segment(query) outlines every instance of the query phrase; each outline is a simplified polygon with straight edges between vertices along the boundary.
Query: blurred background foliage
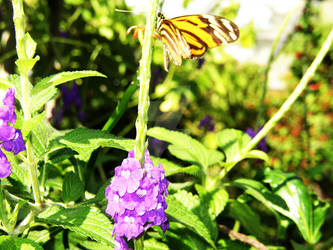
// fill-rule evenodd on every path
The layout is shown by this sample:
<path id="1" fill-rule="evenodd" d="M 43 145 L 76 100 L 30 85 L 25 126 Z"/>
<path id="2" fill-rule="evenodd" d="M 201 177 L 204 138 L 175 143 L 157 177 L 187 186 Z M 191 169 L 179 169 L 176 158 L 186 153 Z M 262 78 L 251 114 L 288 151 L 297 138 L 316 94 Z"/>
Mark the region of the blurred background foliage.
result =
<path id="1" fill-rule="evenodd" d="M 239 62 L 237 56 L 225 52 L 228 45 L 209 50 L 201 60 L 185 60 L 181 67 L 171 66 L 168 73 L 163 71 L 163 54 L 161 41 L 155 39 L 153 56 L 149 126 L 160 126 L 184 131 L 193 136 L 212 148 L 216 148 L 216 133 L 225 128 L 236 128 L 244 131 L 249 128 L 255 131 L 275 113 L 294 88 L 313 59 L 332 25 L 323 14 L 324 10 L 323 5 L 331 1 L 305 1 L 296 22 L 289 24 L 279 45 L 272 70 L 285 62 L 278 61 L 282 57 L 288 57 L 289 69 L 278 77 L 284 83 L 284 87 L 276 89 L 269 83 L 263 99 L 266 64 L 259 64 L 252 61 Z M 66 89 L 63 88 L 56 102 L 50 105 L 50 119 L 54 126 L 63 129 L 81 126 L 100 129 L 111 114 L 127 88 L 136 76 L 141 50 L 139 42 L 126 34 L 128 26 L 144 24 L 144 14 L 123 12 L 118 10 L 131 10 L 123 0 L 106 1 L 102 0 L 69 0 L 49 1 L 25 0 L 26 29 L 38 44 L 37 54 L 41 57 L 30 77 L 36 80 L 57 72 L 87 69 L 96 70 L 108 76 L 108 79 L 96 78 L 89 78 L 67 85 L 67 92 L 74 94 L 80 101 L 66 104 Z M 332 172 L 333 156 L 333 112 L 332 108 L 333 96 L 333 53 L 331 49 L 310 84 L 307 90 L 283 119 L 266 138 L 270 160 L 269 164 L 256 160 L 247 161 L 231 171 L 228 177 L 232 180 L 235 176 L 254 177 L 267 166 L 285 171 L 297 172 L 308 186 L 323 199 L 331 200 L 333 196 L 333 176 Z M 14 73 L 16 56 L 11 4 L 9 0 L 1 0 L 0 11 L 0 60 L 1 74 Z M 129 138 L 135 138 L 135 127 L 137 98 L 134 96 L 125 114 L 111 132 Z M 257 49 L 260 43 L 257 36 L 261 31 L 256 29 L 253 21 L 240 27 L 240 39 L 236 46 L 249 49 Z M 209 12 L 234 20 L 240 8 L 238 1 L 232 1 L 228 7 L 222 8 L 217 0 Z M 171 158 L 162 144 L 154 144 L 151 152 Z M 107 158 L 117 165 L 123 156 L 122 154 Z M 332 209 L 326 227 L 333 226 Z M 192 2 L 187 0 L 183 2 L 185 7 Z M 276 29 L 274 37 L 279 33 Z"/>

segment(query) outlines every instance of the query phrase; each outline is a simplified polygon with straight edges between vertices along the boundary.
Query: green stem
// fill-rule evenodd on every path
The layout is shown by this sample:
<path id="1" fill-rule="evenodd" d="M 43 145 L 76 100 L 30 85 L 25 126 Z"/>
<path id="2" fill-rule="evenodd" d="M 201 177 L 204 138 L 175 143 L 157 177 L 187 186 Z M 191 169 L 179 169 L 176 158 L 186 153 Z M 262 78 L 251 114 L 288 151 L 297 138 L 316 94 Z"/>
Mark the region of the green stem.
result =
<path id="1" fill-rule="evenodd" d="M 28 48 L 27 42 L 28 38 L 24 31 L 24 19 L 23 0 L 13 0 L 13 19 L 15 28 L 16 42 L 16 48 L 18 57 L 17 64 L 19 61 L 18 68 L 20 74 L 21 92 L 22 94 L 21 105 L 23 112 L 25 121 L 31 119 L 30 104 L 31 106 L 31 84 L 29 80 L 28 75 L 29 69 L 25 68 L 23 62 L 21 66 L 21 61 L 27 60 L 26 63 L 30 59 L 27 54 L 27 50 L 31 48 L 32 45 Z M 29 170 L 31 178 L 34 197 L 36 204 L 39 205 L 41 204 L 41 197 L 39 188 L 39 184 L 37 172 L 37 167 L 34 161 L 33 156 L 33 149 L 29 138 L 26 143 L 26 148 Z"/>
<path id="2" fill-rule="evenodd" d="M 306 88 L 307 84 L 314 75 L 315 72 L 319 66 L 330 47 L 333 41 L 333 28 L 332 28 L 326 40 L 323 44 L 321 48 L 316 57 L 306 72 L 303 76 L 300 82 L 293 92 L 289 97 L 284 103 L 278 111 L 264 126 L 260 131 L 247 145 L 242 152 L 242 156 L 246 155 L 263 137 L 267 135 L 267 134 L 277 123 L 285 114 L 291 107 L 292 105 L 304 90 Z"/>
<path id="3" fill-rule="evenodd" d="M 13 0 L 13 18 L 15 30 L 16 42 L 16 48 L 18 59 L 27 59 L 25 39 L 24 28 L 24 17 L 23 4 L 23 0 Z M 31 118 L 30 107 L 30 89 L 29 87 L 30 83 L 28 77 L 28 71 L 21 69 L 24 67 L 18 67 L 20 74 L 21 85 L 22 95 L 21 105 L 23 110 L 24 115 L 24 119 L 27 120 Z"/>
<path id="4" fill-rule="evenodd" d="M 149 88 L 151 73 L 152 48 L 153 34 L 155 27 L 155 21 L 157 10 L 158 0 L 151 0 L 150 3 L 148 13 L 146 20 L 146 24 L 145 35 L 143 44 L 142 49 L 142 58 L 140 62 L 139 77 L 139 85 L 140 83 L 138 106 L 138 116 L 136 122 L 136 135 L 135 154 L 135 158 L 139 160 L 142 167 L 144 164 L 144 155 L 146 147 L 145 143 L 146 139 L 147 129 L 148 115 L 149 103 L 150 105 L 149 96 Z M 142 233 L 138 238 L 134 240 L 134 246 L 135 250 L 140 250 L 144 249 L 144 236 Z"/>
<path id="5" fill-rule="evenodd" d="M 139 160 L 142 166 L 144 162 L 144 155 L 146 147 L 145 143 L 147 131 L 148 114 L 149 104 L 150 104 L 149 97 L 149 88 L 151 73 L 152 47 L 153 34 L 155 27 L 155 19 L 157 10 L 158 0 L 151 0 L 150 2 L 148 14 L 146 20 L 146 24 L 145 35 L 142 50 L 142 58 L 140 62 L 140 68 L 139 79 L 140 87 L 139 92 L 138 111 L 138 115 L 136 123 L 136 137 L 135 154 L 135 158 Z"/>

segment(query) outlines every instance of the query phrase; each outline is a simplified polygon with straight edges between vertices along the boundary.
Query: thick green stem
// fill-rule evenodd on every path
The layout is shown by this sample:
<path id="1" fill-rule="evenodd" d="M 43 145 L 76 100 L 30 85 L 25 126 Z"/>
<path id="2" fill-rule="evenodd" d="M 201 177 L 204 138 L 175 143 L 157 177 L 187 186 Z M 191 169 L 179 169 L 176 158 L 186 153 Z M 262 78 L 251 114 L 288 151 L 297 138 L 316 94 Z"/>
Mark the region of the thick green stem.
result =
<path id="1" fill-rule="evenodd" d="M 140 87 L 139 92 L 138 111 L 138 115 L 136 123 L 136 135 L 135 156 L 140 162 L 142 166 L 144 162 L 144 155 L 146 147 L 145 143 L 146 139 L 147 129 L 148 115 L 149 103 L 150 105 L 149 96 L 149 88 L 151 73 L 152 48 L 153 34 L 155 27 L 155 19 L 157 10 L 158 0 L 151 0 L 150 2 L 149 9 L 146 21 L 145 35 L 142 50 L 142 58 L 140 62 L 140 68 L 139 79 Z"/>
<path id="2" fill-rule="evenodd" d="M 31 84 L 28 77 L 28 73 L 31 68 L 26 66 L 32 59 L 33 53 L 29 52 L 29 55 L 27 55 L 27 51 L 32 49 L 32 44 L 28 45 L 28 41 L 31 42 L 32 40 L 24 31 L 24 21 L 23 0 L 13 0 L 13 19 L 15 28 L 16 42 L 16 47 L 18 58 L 17 63 L 20 74 L 21 91 L 22 95 L 21 101 L 21 105 L 23 112 L 25 121 L 31 119 L 30 104 L 31 106 Z M 41 205 L 41 197 L 39 189 L 39 184 L 37 172 L 37 167 L 34 161 L 33 153 L 33 149 L 29 138 L 26 143 L 26 148 L 28 165 L 32 183 L 34 198 L 37 205 Z"/>
<path id="3" fill-rule="evenodd" d="M 270 131 L 285 114 L 291 107 L 292 105 L 304 90 L 306 88 L 307 84 L 314 75 L 315 72 L 319 66 L 330 47 L 333 41 L 333 28 L 332 28 L 326 40 L 323 44 L 320 50 L 311 65 L 303 76 L 300 82 L 293 92 L 289 97 L 284 103 L 278 111 L 264 126 L 260 131 L 249 143 L 243 150 L 241 155 L 245 155 Z"/>
<path id="4" fill-rule="evenodd" d="M 150 3 L 148 13 L 146 20 L 146 24 L 145 35 L 142 50 L 142 58 L 140 62 L 139 77 L 139 82 L 140 86 L 139 90 L 138 111 L 138 116 L 136 122 L 136 135 L 135 154 L 135 158 L 139 160 L 143 167 L 144 161 L 144 155 L 146 147 L 145 143 L 146 139 L 147 129 L 148 115 L 149 103 L 150 105 L 149 96 L 149 88 L 151 73 L 152 48 L 153 34 L 155 27 L 155 19 L 157 10 L 158 0 L 151 0 Z M 134 240 L 134 246 L 135 250 L 140 250 L 144 249 L 144 236 L 142 233 L 138 238 Z"/>

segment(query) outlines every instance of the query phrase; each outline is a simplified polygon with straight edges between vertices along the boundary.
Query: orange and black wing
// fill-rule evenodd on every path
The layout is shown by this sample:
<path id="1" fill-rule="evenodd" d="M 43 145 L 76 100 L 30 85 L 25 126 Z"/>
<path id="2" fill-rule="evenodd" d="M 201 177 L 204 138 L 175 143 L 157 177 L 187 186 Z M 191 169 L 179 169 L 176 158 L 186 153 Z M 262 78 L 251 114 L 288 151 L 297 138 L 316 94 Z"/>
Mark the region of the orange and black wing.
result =
<path id="1" fill-rule="evenodd" d="M 161 19 L 158 25 L 158 30 L 161 35 L 165 52 L 165 56 L 170 56 L 176 65 L 180 65 L 182 61 L 182 58 L 193 58 L 202 56 L 207 50 L 207 48 L 212 48 L 220 45 L 224 43 L 230 43 L 236 41 L 239 36 L 239 30 L 236 24 L 229 20 L 218 16 L 210 15 L 189 15 L 177 17 L 169 19 L 164 19 L 163 14 L 158 15 Z M 165 58 L 165 65 L 166 71 L 168 66 L 168 58 Z"/>

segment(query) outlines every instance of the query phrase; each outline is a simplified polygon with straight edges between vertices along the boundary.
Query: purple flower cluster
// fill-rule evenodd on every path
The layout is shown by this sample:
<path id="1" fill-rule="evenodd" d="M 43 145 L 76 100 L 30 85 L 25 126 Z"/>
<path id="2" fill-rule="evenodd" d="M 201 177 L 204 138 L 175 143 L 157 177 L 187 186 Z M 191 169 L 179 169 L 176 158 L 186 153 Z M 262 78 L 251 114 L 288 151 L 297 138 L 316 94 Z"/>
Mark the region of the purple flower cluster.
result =
<path id="1" fill-rule="evenodd" d="M 127 159 L 123 160 L 122 165 L 115 168 L 115 175 L 111 183 L 106 189 L 106 198 L 108 201 L 106 212 L 112 216 L 114 220 L 114 225 L 113 234 L 115 234 L 116 245 L 114 249 L 128 249 L 126 241 L 121 237 L 126 236 L 127 240 L 138 237 L 143 232 L 154 225 L 159 226 L 164 232 L 170 227 L 165 212 L 167 205 L 165 198 L 168 194 L 168 182 L 164 174 L 164 170 L 161 164 L 157 167 L 154 166 L 147 149 L 145 156 L 144 168 L 142 168 L 139 161 L 134 156 L 134 150 L 129 152 Z"/>
<path id="2" fill-rule="evenodd" d="M 11 173 L 11 166 L 5 154 L 1 150 L 2 148 L 7 151 L 14 153 L 15 155 L 22 151 L 24 151 L 25 147 L 21 132 L 19 129 L 16 129 L 12 126 L 15 124 L 16 120 L 15 108 L 14 104 L 15 100 L 15 90 L 11 88 L 7 91 L 3 100 L 3 106 L 0 106 L 0 178 L 4 178 L 8 177 Z"/>
<path id="3" fill-rule="evenodd" d="M 267 152 L 268 150 L 266 142 L 266 138 L 264 137 L 263 139 L 259 141 L 258 146 L 262 151 Z M 257 131 L 256 133 L 253 129 L 249 128 L 246 129 L 246 133 L 252 138 L 254 138 L 257 134 L 262 128 L 262 126 L 260 126 Z"/>

